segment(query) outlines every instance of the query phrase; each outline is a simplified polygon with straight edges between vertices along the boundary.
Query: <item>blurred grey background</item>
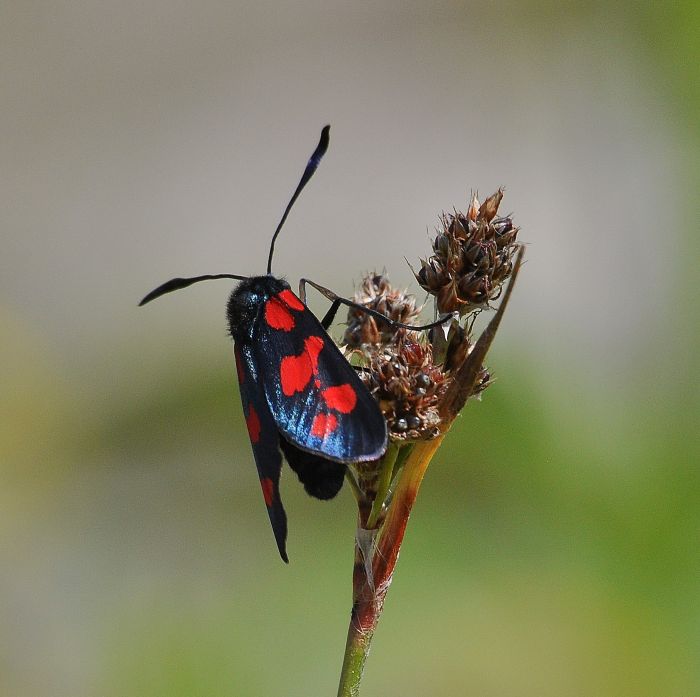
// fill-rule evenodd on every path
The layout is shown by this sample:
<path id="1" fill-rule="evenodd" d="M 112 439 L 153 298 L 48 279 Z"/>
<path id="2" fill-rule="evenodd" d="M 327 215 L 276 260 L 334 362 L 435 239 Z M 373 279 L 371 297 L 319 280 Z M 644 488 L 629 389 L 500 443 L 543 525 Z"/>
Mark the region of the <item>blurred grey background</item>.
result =
<path id="1" fill-rule="evenodd" d="M 324 2 L 75 2 L 4 2 L 0 8 L 0 475 L 0 693 L 10 696 L 335 694 L 349 609 L 354 510 L 347 491 L 332 505 L 308 501 L 289 475 L 285 482 L 292 565 L 283 569 L 276 556 L 241 419 L 224 319 L 227 282 L 205 284 L 138 310 L 135 304 L 149 289 L 176 275 L 264 272 L 269 239 L 324 124 L 332 123 L 330 151 L 293 211 L 277 246 L 274 270 L 294 283 L 303 275 L 348 295 L 364 270 L 386 268 L 395 284 L 416 287 L 407 264 L 427 255 L 440 211 L 466 207 L 472 189 L 486 195 L 505 185 L 504 211 L 513 211 L 528 257 L 490 364 L 499 379 L 480 404 L 471 404 L 428 474 L 367 668 L 367 695 L 688 695 L 697 692 L 698 607 L 697 346 L 697 224 L 691 214 L 698 183 L 698 13 L 692 1 L 661 9 L 650 3 Z"/>

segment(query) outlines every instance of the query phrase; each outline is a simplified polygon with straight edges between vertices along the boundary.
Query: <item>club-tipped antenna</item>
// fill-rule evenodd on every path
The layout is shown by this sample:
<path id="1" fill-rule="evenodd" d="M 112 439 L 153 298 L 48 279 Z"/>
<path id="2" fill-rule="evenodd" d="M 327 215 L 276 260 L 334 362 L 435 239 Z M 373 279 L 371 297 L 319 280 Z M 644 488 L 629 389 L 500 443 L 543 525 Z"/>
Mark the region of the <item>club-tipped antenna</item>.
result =
<path id="1" fill-rule="evenodd" d="M 271 268 L 274 249 L 276 239 L 280 231 L 283 226 L 290 211 L 297 198 L 316 170 L 322 158 L 328 149 L 330 125 L 326 125 L 322 130 L 319 142 L 309 160 L 299 183 L 287 206 L 281 219 L 274 233 L 271 241 L 267 267 L 267 275 L 271 274 Z"/>
<path id="2" fill-rule="evenodd" d="M 247 277 L 238 275 L 228 274 L 218 274 L 214 275 L 205 275 L 189 278 L 174 278 L 164 283 L 149 293 L 140 301 L 139 306 L 142 306 L 151 301 L 163 295 L 189 286 L 195 283 L 206 280 L 227 279 L 242 280 L 246 280 Z"/>

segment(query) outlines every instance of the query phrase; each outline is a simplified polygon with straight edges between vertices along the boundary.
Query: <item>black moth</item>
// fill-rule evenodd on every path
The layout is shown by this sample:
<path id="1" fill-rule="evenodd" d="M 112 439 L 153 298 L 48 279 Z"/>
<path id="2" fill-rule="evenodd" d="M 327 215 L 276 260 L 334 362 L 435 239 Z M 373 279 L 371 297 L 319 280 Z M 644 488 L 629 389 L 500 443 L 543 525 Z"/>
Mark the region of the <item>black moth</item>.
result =
<path id="1" fill-rule="evenodd" d="M 358 308 L 396 326 L 405 326 L 343 298 L 312 282 L 301 279 L 299 296 L 295 295 L 287 282 L 272 275 L 271 268 L 275 241 L 295 201 L 317 168 L 328 147 L 330 126 L 325 126 L 315 150 L 271 240 L 266 275 L 250 277 L 228 274 L 204 275 L 191 278 L 175 278 L 161 285 L 143 298 L 141 306 L 164 294 L 204 280 L 227 278 L 240 281 L 231 294 L 227 307 L 229 329 L 232 337 L 243 409 L 265 502 L 281 557 L 287 563 L 286 543 L 287 523 L 279 492 L 282 453 L 310 495 L 320 499 L 332 499 L 341 488 L 348 463 L 376 460 L 382 456 L 387 446 L 386 423 L 377 403 L 326 332 L 341 303 Z M 321 323 L 304 304 L 306 283 L 311 284 L 332 301 L 330 310 Z M 441 320 L 422 328 L 436 326 Z"/>

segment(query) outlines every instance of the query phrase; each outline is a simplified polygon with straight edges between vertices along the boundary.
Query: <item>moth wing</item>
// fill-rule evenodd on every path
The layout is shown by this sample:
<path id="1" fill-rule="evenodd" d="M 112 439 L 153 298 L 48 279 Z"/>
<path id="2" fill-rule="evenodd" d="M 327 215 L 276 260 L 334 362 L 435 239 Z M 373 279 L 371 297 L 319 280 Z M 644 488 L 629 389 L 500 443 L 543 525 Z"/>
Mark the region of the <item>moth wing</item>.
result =
<path id="1" fill-rule="evenodd" d="M 277 425 L 270 412 L 260 380 L 258 367 L 252 347 L 246 344 L 236 344 L 234 350 L 241 397 L 245 419 L 258 472 L 264 499 L 280 555 L 284 561 L 288 562 L 286 550 L 287 520 L 279 492 L 279 484 L 282 462 Z"/>
<path id="2" fill-rule="evenodd" d="M 326 500 L 334 498 L 342 487 L 345 476 L 346 465 L 344 464 L 298 448 L 285 438 L 281 436 L 280 445 L 286 460 L 290 467 L 295 473 L 309 495 L 321 500 Z"/>
<path id="3" fill-rule="evenodd" d="M 387 444 L 386 423 L 377 403 L 346 359 L 315 317 L 288 288 L 271 297 L 262 305 L 255 323 L 252 345 L 260 372 L 259 376 L 270 412 L 281 434 L 297 448 L 342 463 L 376 460 L 385 452 Z"/>

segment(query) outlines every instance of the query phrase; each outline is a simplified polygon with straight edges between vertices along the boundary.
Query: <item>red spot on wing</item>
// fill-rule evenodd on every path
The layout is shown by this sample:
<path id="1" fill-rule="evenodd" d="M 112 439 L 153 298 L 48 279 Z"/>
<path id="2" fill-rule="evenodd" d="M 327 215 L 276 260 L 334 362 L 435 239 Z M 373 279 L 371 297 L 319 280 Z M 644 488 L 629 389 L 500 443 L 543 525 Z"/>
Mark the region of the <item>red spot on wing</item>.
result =
<path id="1" fill-rule="evenodd" d="M 300 356 L 285 356 L 282 360 L 280 366 L 280 380 L 283 393 L 287 396 L 291 396 L 296 392 L 300 392 L 304 390 L 310 381 L 312 373 L 312 368 L 309 355 L 304 351 Z"/>
<path id="2" fill-rule="evenodd" d="M 324 400 L 329 407 L 343 413 L 348 413 L 352 412 L 356 405 L 357 397 L 355 390 L 350 384 L 342 384 L 342 385 L 330 387 L 323 390 L 321 394 Z"/>
<path id="3" fill-rule="evenodd" d="M 324 346 L 324 340 L 318 336 L 310 336 L 305 339 L 305 350 L 310 359 L 313 374 L 316 374 L 318 370 L 318 357 Z"/>
<path id="4" fill-rule="evenodd" d="M 258 442 L 260 437 L 261 427 L 259 417 L 252 403 L 249 407 L 248 415 L 246 418 L 246 423 L 251 442 L 254 444 Z"/>
<path id="5" fill-rule="evenodd" d="M 268 507 L 272 505 L 274 498 L 274 483 L 270 478 L 266 477 L 260 479 L 261 486 L 265 502 Z"/>
<path id="6" fill-rule="evenodd" d="M 327 414 L 319 413 L 314 418 L 311 428 L 311 435 L 316 437 L 323 438 L 334 431 L 338 424 L 337 418 L 332 414 Z"/>
<path id="7" fill-rule="evenodd" d="M 280 292 L 277 297 L 281 300 L 290 308 L 297 311 L 300 311 L 305 309 L 304 305 L 291 290 L 287 289 Z"/>
<path id="8" fill-rule="evenodd" d="M 297 392 L 301 392 L 307 388 L 312 376 L 318 369 L 318 357 L 324 346 L 323 338 L 316 336 L 310 336 L 305 339 L 304 348 L 300 354 L 295 356 L 285 356 L 280 363 L 280 380 L 283 393 L 287 396 L 291 396 Z"/>
<path id="9" fill-rule="evenodd" d="M 294 319 L 287 306 L 276 297 L 272 297 L 265 303 L 265 321 L 271 328 L 286 331 L 291 331 L 295 325 Z"/>

